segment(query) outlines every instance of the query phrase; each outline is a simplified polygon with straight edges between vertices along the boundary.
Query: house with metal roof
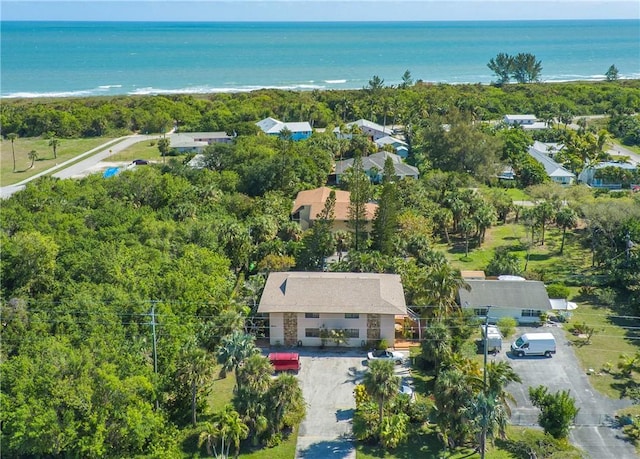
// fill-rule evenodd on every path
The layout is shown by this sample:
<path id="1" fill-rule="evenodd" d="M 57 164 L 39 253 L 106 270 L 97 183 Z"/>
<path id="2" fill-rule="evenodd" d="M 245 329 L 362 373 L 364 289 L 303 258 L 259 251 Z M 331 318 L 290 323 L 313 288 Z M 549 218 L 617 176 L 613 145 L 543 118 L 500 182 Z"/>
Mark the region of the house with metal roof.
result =
<path id="1" fill-rule="evenodd" d="M 313 130 L 311 126 L 308 122 L 283 122 L 271 117 L 268 117 L 256 123 L 256 124 L 262 131 L 268 135 L 281 136 L 281 132 L 286 129 L 291 132 L 291 139 L 296 141 L 306 139 L 310 137 Z"/>
<path id="2" fill-rule="evenodd" d="M 528 152 L 533 158 L 543 166 L 548 177 L 553 181 L 561 185 L 570 185 L 574 183 L 576 178 L 575 174 L 573 173 L 554 161 L 546 152 L 548 151 L 545 144 L 541 142 L 535 142 L 533 146 L 529 147 Z"/>
<path id="3" fill-rule="evenodd" d="M 319 346 L 324 344 L 331 345 L 331 332 L 341 330 L 348 339 L 346 347 L 364 347 L 384 338 L 391 347 L 395 342 L 395 318 L 407 316 L 407 309 L 400 275 L 392 274 L 365 273 L 311 272 L 271 272 L 268 278 L 259 303 L 258 312 L 269 315 L 269 338 L 271 346 Z"/>
<path id="4" fill-rule="evenodd" d="M 207 146 L 216 143 L 232 143 L 234 136 L 229 135 L 225 132 L 180 132 L 182 133 L 170 134 L 170 148 L 176 150 L 181 153 L 202 153 Z"/>
<path id="5" fill-rule="evenodd" d="M 419 172 L 417 168 L 404 163 L 400 156 L 386 151 L 382 151 L 362 158 L 363 167 L 365 171 L 370 178 L 372 182 L 377 183 L 381 182 L 385 162 L 389 157 L 393 162 L 395 176 L 399 179 L 410 178 L 418 179 Z M 340 183 L 340 177 L 353 165 L 354 159 L 349 159 L 336 162 L 335 171 L 336 183 Z"/>
<path id="6" fill-rule="evenodd" d="M 465 279 L 470 289 L 461 288 L 458 293 L 459 304 L 464 309 L 472 310 L 476 316 L 484 318 L 488 315 L 489 321 L 494 323 L 502 317 L 512 317 L 522 324 L 539 322 L 540 314 L 549 312 L 553 309 L 543 282 L 512 278 L 503 280 L 487 280 Z"/>
<path id="7" fill-rule="evenodd" d="M 408 144 L 405 142 L 392 136 L 387 135 L 373 142 L 381 149 L 388 145 L 392 147 L 397 155 L 404 159 L 408 158 Z"/>
<path id="8" fill-rule="evenodd" d="M 349 191 L 337 190 L 333 190 L 327 187 L 321 187 L 316 189 L 300 191 L 297 195 L 292 208 L 291 216 L 293 221 L 297 221 L 300 225 L 302 230 L 305 230 L 312 226 L 315 221 L 324 208 L 331 191 L 334 191 L 336 197 L 334 211 L 334 219 L 332 231 L 348 230 L 350 195 Z M 365 205 L 366 215 L 366 230 L 370 232 L 372 223 L 378 205 L 374 203 L 368 203 Z"/>
<path id="9" fill-rule="evenodd" d="M 613 162 L 610 161 L 606 162 L 602 162 L 585 167 L 578 176 L 578 182 L 587 184 L 592 187 L 614 189 L 621 189 L 624 183 L 619 179 L 624 175 L 628 175 L 631 179 L 634 173 L 638 177 L 639 171 L 638 166 L 628 163 Z M 620 169 L 622 173 L 616 174 L 607 174 L 600 172 L 608 168 Z"/>
<path id="10" fill-rule="evenodd" d="M 365 119 L 359 119 L 359 120 L 352 122 L 346 124 L 346 132 L 343 132 L 340 127 L 336 127 L 333 131 L 339 138 L 344 138 L 349 139 L 353 136 L 349 132 L 355 127 L 357 127 L 368 137 L 374 142 L 393 133 L 391 129 Z"/>
<path id="11" fill-rule="evenodd" d="M 503 121 L 510 126 L 519 126 L 523 129 L 527 130 L 542 129 L 547 129 L 547 124 L 538 120 L 536 116 L 532 114 L 508 114 L 503 117 Z"/>

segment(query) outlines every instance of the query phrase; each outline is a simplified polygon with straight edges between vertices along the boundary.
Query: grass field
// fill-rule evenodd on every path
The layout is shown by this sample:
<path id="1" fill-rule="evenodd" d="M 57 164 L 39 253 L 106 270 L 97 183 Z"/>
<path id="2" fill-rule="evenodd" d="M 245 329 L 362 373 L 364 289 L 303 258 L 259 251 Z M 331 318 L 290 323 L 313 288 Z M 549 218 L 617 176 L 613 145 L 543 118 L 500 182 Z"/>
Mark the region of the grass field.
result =
<path id="1" fill-rule="evenodd" d="M 590 382 L 596 390 L 612 398 L 621 398 L 624 387 L 631 382 L 630 378 L 622 377 L 616 367 L 621 354 L 633 355 L 640 350 L 640 320 L 623 317 L 618 315 L 609 308 L 597 306 L 589 302 L 579 302 L 579 307 L 573 313 L 569 325 L 585 323 L 589 326 L 594 327 L 595 331 L 590 344 L 585 344 L 585 339 L 574 336 L 567 331 L 567 337 L 574 345 L 574 350 L 582 366 L 589 375 Z M 613 367 L 612 371 L 602 371 L 608 367 Z"/>
<path id="2" fill-rule="evenodd" d="M 533 274 L 545 282 L 557 282 L 571 277 L 584 275 L 589 270 L 591 258 L 588 250 L 580 246 L 576 234 L 567 232 L 563 254 L 559 254 L 561 243 L 561 231 L 553 227 L 546 229 L 545 244 L 541 246 L 539 241 L 534 240 L 534 245 L 530 244 L 531 238 L 530 234 L 526 234 L 525 227 L 519 224 L 510 223 L 494 226 L 488 230 L 484 242 L 480 248 L 471 247 L 468 256 L 465 255 L 465 245 L 463 240 L 453 240 L 451 244 L 440 243 L 435 245 L 436 249 L 441 250 L 455 267 L 461 270 L 485 270 L 493 257 L 496 247 L 507 247 L 511 253 L 517 255 L 521 262 L 521 268 L 529 275 Z"/>
<path id="3" fill-rule="evenodd" d="M 108 137 L 98 137 L 100 138 L 77 139 L 61 139 L 57 151 L 57 158 L 54 158 L 53 151 L 49 145 L 49 140 L 41 138 L 19 138 L 14 141 L 13 145 L 16 161 L 16 171 L 13 170 L 13 159 L 12 144 L 9 140 L 3 139 L 0 145 L 0 185 L 5 186 L 15 184 L 40 172 L 41 172 L 99 146 L 113 141 L 115 139 Z M 36 151 L 38 156 L 31 168 L 31 161 L 28 156 L 31 151 Z"/>
<path id="4" fill-rule="evenodd" d="M 162 162 L 163 160 L 158 149 L 157 140 L 140 142 L 139 142 L 124 150 L 109 157 L 109 161 L 120 162 L 130 162 L 136 159 L 144 159 L 156 162 Z"/>

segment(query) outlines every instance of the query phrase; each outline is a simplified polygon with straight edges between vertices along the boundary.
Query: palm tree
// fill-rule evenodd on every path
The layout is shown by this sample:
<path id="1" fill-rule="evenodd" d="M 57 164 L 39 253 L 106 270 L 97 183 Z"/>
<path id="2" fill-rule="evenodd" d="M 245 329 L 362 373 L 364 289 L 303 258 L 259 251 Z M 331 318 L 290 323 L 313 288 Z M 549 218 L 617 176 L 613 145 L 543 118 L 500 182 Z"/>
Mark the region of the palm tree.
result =
<path id="1" fill-rule="evenodd" d="M 249 428 L 242 420 L 237 412 L 233 408 L 231 405 L 227 405 L 217 418 L 217 422 L 221 436 L 222 444 L 227 443 L 226 452 L 223 452 L 223 458 L 229 458 L 229 450 L 232 443 L 235 449 L 235 453 L 234 457 L 237 459 L 239 452 L 240 440 L 247 438 L 249 432 Z"/>
<path id="2" fill-rule="evenodd" d="M 238 378 L 238 369 L 245 360 L 252 355 L 260 352 L 254 344 L 255 338 L 252 336 L 237 330 L 231 334 L 223 337 L 217 353 L 217 360 L 222 366 L 221 374 L 224 377 L 228 371 L 234 370 L 236 378 L 236 391 L 239 391 L 241 387 Z"/>
<path id="3" fill-rule="evenodd" d="M 302 421 L 305 415 L 305 404 L 303 395 L 296 377 L 290 374 L 282 374 L 273 382 L 267 395 L 267 402 L 269 407 L 268 416 L 270 419 L 270 429 L 272 433 L 276 434 L 280 433 L 281 429 L 286 426 L 292 426 Z"/>
<path id="4" fill-rule="evenodd" d="M 499 362 L 490 362 L 487 366 L 487 393 L 492 394 L 505 408 L 505 412 L 510 416 L 511 412 L 507 401 L 516 402 L 513 397 L 505 388 L 508 384 L 514 382 L 521 383 L 522 381 L 518 374 L 516 373 L 508 362 L 503 361 Z"/>
<path id="5" fill-rule="evenodd" d="M 229 452 L 232 443 L 236 451 L 234 457 L 237 458 L 239 453 L 240 440 L 247 438 L 249 431 L 247 425 L 243 422 L 238 413 L 234 410 L 232 405 L 226 405 L 222 411 L 215 414 L 212 423 L 205 423 L 205 429 L 199 434 L 198 446 L 206 445 L 207 453 L 221 459 L 227 459 L 230 457 Z M 221 442 L 220 455 L 217 451 L 216 446 L 218 438 Z"/>
<path id="6" fill-rule="evenodd" d="M 448 263 L 444 263 L 435 265 L 429 270 L 425 284 L 425 290 L 427 293 L 427 300 L 429 305 L 434 307 L 433 314 L 440 320 L 446 317 L 453 311 L 456 306 L 456 300 L 458 293 L 461 288 L 469 289 L 468 285 L 463 279 L 459 270 L 455 269 Z"/>
<path id="7" fill-rule="evenodd" d="M 31 164 L 29 168 L 30 169 L 34 167 L 34 163 L 37 158 L 38 160 L 38 154 L 36 150 L 31 150 L 28 155 L 28 157 L 31 161 Z"/>
<path id="8" fill-rule="evenodd" d="M 433 393 L 436 407 L 436 422 L 443 439 L 448 446 L 452 447 L 466 440 L 470 432 L 470 426 L 468 420 L 470 416 L 468 411 L 478 391 L 473 389 L 477 385 L 477 378 L 472 378 L 456 368 L 449 368 L 440 372 L 436 380 Z"/>
<path id="9" fill-rule="evenodd" d="M 567 229 L 571 229 L 576 227 L 578 219 L 576 212 L 572 208 L 565 206 L 560 209 L 556 214 L 555 219 L 557 226 L 562 229 L 562 239 L 560 251 L 560 255 L 562 256 L 565 242 L 565 237 Z"/>
<path id="10" fill-rule="evenodd" d="M 211 377 L 213 365 L 209 356 L 206 351 L 196 346 L 194 342 L 189 342 L 181 351 L 181 355 L 177 374 L 178 378 L 184 385 L 188 386 L 190 391 L 192 418 L 192 424 L 195 428 L 197 424 L 197 400 L 199 390 L 207 384 Z"/>
<path id="11" fill-rule="evenodd" d="M 18 134 L 14 133 L 11 133 L 7 134 L 7 139 L 10 140 L 12 149 L 13 167 L 13 172 L 17 171 L 16 170 L 16 163 L 15 156 L 14 143 L 17 138 L 18 138 Z"/>
<path id="12" fill-rule="evenodd" d="M 397 394 L 400 386 L 400 378 L 394 374 L 394 362 L 386 360 L 373 360 L 369 362 L 369 370 L 365 375 L 363 379 L 363 384 L 367 392 L 372 399 L 376 400 L 378 404 L 380 426 L 382 424 L 384 413 L 384 403 L 389 400 Z"/>
<path id="13" fill-rule="evenodd" d="M 57 148 L 58 148 L 60 144 L 60 140 L 56 138 L 51 138 L 49 141 L 48 145 L 52 148 L 54 156 L 54 159 L 58 158 L 57 157 Z"/>

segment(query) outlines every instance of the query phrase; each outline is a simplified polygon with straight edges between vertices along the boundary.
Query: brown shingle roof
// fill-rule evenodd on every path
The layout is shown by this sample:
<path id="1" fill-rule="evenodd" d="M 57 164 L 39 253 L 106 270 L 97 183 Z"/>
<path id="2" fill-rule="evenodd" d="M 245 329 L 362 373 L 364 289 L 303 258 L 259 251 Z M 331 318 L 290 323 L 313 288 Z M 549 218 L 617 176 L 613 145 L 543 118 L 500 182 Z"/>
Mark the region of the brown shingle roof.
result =
<path id="1" fill-rule="evenodd" d="M 324 208 L 326 202 L 332 189 L 328 187 L 321 187 L 316 189 L 300 191 L 297 196 L 294 202 L 292 213 L 296 213 L 304 206 L 310 206 L 310 220 L 315 221 L 316 217 Z M 350 192 L 341 190 L 335 190 L 336 200 L 334 214 L 336 220 L 344 221 L 348 221 L 350 198 Z M 373 220 L 378 205 L 374 203 L 366 203 L 366 220 L 369 221 Z"/>
<path id="2" fill-rule="evenodd" d="M 259 305 L 258 312 L 265 313 L 288 312 L 343 313 L 360 313 L 406 315 L 407 313 L 403 289 L 399 275 L 391 274 L 365 273 L 296 272 L 271 272 L 268 278 Z"/>

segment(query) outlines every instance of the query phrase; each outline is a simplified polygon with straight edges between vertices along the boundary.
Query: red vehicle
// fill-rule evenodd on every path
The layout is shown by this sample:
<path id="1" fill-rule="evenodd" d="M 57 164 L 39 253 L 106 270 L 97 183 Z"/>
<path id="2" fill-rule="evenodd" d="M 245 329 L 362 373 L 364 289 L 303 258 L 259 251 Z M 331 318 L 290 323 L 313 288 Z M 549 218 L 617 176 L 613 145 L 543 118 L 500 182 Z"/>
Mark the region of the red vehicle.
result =
<path id="1" fill-rule="evenodd" d="M 269 353 L 268 358 L 276 372 L 281 371 L 294 372 L 298 372 L 300 368 L 299 353 Z"/>

